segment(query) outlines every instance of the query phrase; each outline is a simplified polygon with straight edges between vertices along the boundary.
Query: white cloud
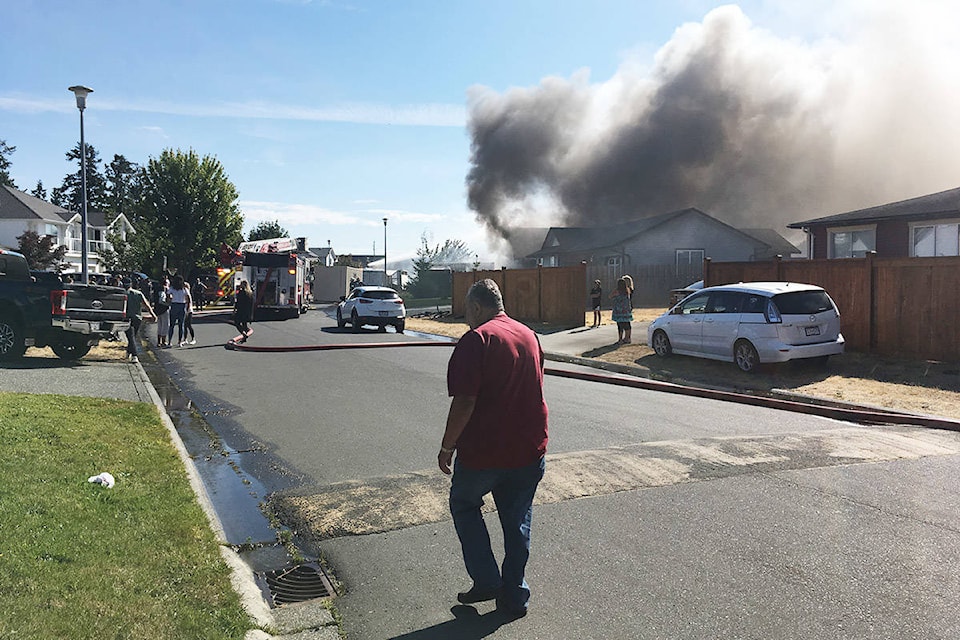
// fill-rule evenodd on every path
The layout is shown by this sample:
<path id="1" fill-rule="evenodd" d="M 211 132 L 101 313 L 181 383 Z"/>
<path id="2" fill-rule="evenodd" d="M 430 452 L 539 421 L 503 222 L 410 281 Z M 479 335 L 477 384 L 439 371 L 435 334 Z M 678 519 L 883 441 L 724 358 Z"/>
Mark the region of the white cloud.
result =
<path id="1" fill-rule="evenodd" d="M 464 127 L 466 122 L 466 111 L 463 105 L 440 103 L 406 104 L 394 105 L 366 103 L 344 103 L 316 108 L 266 102 L 189 104 L 154 101 L 142 102 L 104 99 L 98 100 L 91 96 L 87 107 L 104 111 L 141 112 L 193 117 L 203 117 L 282 120 L 289 121 L 315 121 L 383 125 L 409 126 Z M 69 99 L 55 99 L 8 94 L 0 96 L 0 110 L 28 113 L 55 112 L 68 112 L 76 108 Z"/>
<path id="2" fill-rule="evenodd" d="M 376 226 L 382 223 L 378 220 L 369 220 L 353 213 L 335 211 L 312 205 L 255 201 L 240 201 L 238 205 L 243 213 L 246 223 L 253 226 L 262 221 L 270 222 L 276 220 L 283 226 L 292 225 L 306 225 L 315 224 Z"/>
<path id="3" fill-rule="evenodd" d="M 438 214 L 431 214 L 405 211 L 396 209 L 366 209 L 365 212 L 379 216 L 381 218 L 385 217 L 389 219 L 388 222 L 392 221 L 401 222 L 436 222 L 442 220 L 445 216 Z"/>

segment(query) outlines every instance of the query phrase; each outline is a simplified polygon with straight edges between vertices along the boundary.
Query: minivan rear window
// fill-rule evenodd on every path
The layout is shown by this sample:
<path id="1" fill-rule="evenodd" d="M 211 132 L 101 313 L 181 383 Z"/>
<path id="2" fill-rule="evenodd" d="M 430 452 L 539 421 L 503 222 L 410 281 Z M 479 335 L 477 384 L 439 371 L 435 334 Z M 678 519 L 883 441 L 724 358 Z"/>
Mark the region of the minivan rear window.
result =
<path id="1" fill-rule="evenodd" d="M 772 298 L 778 309 L 782 315 L 806 315 L 822 313 L 833 309 L 832 301 L 824 290 L 811 290 L 786 293 L 776 295 Z"/>

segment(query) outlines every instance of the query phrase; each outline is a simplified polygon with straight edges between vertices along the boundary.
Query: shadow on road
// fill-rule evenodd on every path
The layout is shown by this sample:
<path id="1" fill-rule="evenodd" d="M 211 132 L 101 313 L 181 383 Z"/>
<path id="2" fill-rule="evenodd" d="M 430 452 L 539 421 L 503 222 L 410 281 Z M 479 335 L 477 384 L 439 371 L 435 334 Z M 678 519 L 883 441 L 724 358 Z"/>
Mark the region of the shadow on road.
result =
<path id="1" fill-rule="evenodd" d="M 458 605 L 451 608 L 454 619 L 420 630 L 394 637 L 390 640 L 477 640 L 490 636 L 502 626 L 516 620 L 516 618 L 497 610 L 481 615 L 474 607 Z"/>

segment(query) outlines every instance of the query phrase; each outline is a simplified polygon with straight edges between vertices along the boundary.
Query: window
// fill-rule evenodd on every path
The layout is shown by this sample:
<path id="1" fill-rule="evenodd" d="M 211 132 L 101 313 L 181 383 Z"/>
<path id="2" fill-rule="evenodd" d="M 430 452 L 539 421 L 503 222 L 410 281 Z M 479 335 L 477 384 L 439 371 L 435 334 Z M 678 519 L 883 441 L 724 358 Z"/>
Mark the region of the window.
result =
<path id="1" fill-rule="evenodd" d="M 709 296 L 709 294 L 703 294 L 699 295 L 696 295 L 680 305 L 680 313 L 684 315 L 693 314 L 699 314 L 704 313 Z"/>
<path id="2" fill-rule="evenodd" d="M 44 228 L 44 234 L 50 236 L 55 240 L 59 240 L 59 228 L 55 224 L 51 224 L 47 223 Z"/>
<path id="3" fill-rule="evenodd" d="M 724 292 L 715 292 L 710 296 L 709 303 L 706 308 L 705 313 L 739 313 L 741 304 L 745 296 L 737 292 L 722 291 Z"/>
<path id="4" fill-rule="evenodd" d="M 913 227 L 913 256 L 918 257 L 949 256 L 960 256 L 960 223 L 947 223 L 945 224 L 917 225 Z"/>
<path id="5" fill-rule="evenodd" d="M 829 258 L 840 258 L 863 257 L 870 251 L 875 251 L 876 247 L 875 228 L 860 228 L 860 229 L 829 230 Z"/>
<path id="6" fill-rule="evenodd" d="M 702 249 L 676 249 L 676 262 L 678 273 L 685 267 L 703 263 L 705 251 Z"/>
<path id="7" fill-rule="evenodd" d="M 821 290 L 793 292 L 775 295 L 773 300 L 782 315 L 812 315 L 833 309 L 833 304 L 827 293 Z"/>

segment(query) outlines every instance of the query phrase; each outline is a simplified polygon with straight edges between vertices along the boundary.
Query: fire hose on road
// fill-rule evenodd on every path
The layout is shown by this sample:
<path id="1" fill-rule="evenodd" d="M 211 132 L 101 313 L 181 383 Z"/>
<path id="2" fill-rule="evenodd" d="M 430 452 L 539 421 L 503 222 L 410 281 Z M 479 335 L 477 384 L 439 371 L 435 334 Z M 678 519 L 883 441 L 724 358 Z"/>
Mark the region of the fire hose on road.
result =
<path id="1" fill-rule="evenodd" d="M 613 385 L 737 403 L 801 413 L 861 424 L 890 424 L 916 426 L 956 431 L 960 431 L 960 421 L 942 418 L 862 407 L 850 406 L 826 405 L 787 399 L 695 387 L 641 378 L 630 378 L 602 373 L 585 372 L 545 367 L 544 374 L 548 375 Z M 283 346 L 258 346 L 229 342 L 224 347 L 238 351 L 271 353 L 363 349 L 418 347 L 451 347 L 457 344 L 453 341 L 422 340 L 424 341 L 359 343 Z"/>

